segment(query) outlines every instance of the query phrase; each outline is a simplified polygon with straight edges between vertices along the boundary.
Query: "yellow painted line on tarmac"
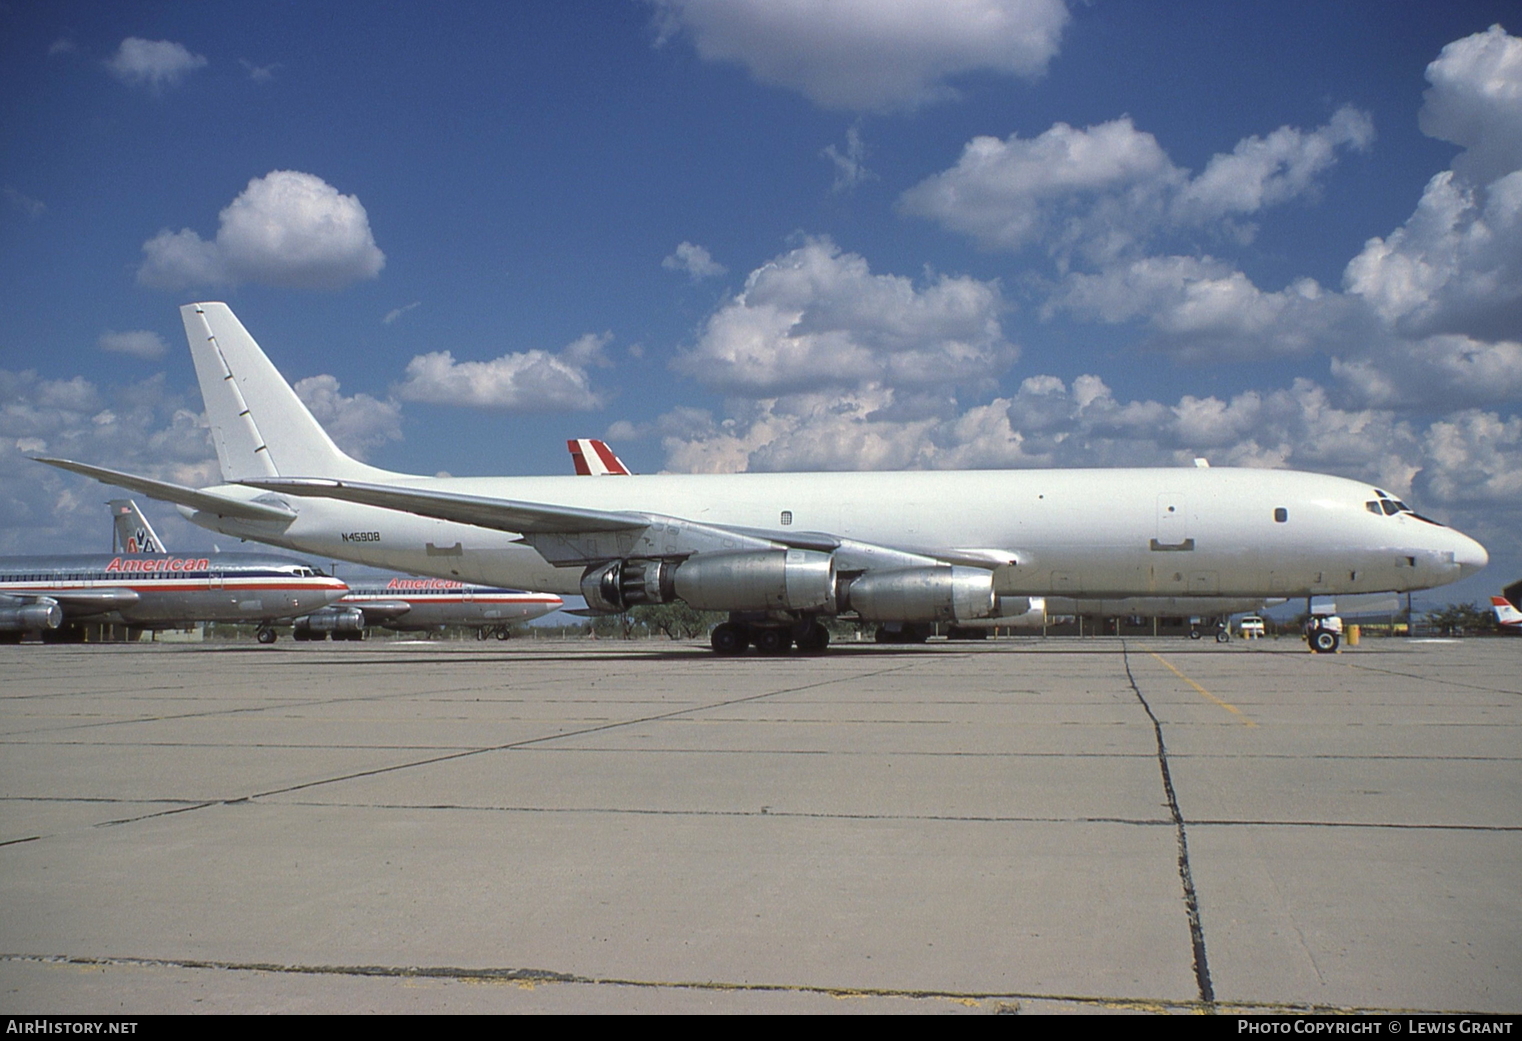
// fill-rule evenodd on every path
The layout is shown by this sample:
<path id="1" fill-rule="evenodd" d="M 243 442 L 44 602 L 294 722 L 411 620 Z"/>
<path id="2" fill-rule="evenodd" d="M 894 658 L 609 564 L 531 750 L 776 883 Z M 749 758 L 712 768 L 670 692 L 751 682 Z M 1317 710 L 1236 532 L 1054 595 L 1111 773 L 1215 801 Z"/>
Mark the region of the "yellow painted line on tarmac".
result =
<path id="1" fill-rule="evenodd" d="M 1204 697 L 1210 701 L 1239 717 L 1246 727 L 1257 727 L 1256 722 L 1244 716 L 1242 712 L 1235 706 L 1215 696 L 1199 684 L 1187 676 L 1165 659 L 1155 652 L 1149 652 L 1152 657 L 1165 666 L 1177 676 L 1192 687 Z"/>

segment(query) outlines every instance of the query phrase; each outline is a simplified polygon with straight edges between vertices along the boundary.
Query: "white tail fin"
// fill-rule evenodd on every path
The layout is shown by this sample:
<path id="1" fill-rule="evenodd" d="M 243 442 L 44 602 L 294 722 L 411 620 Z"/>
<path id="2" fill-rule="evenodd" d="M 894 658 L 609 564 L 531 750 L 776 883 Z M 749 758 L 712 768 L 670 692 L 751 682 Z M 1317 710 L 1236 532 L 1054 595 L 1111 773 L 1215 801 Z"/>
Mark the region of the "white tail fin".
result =
<path id="1" fill-rule="evenodd" d="M 572 439 L 567 441 L 567 446 L 572 456 L 576 474 L 596 476 L 605 475 L 629 475 L 631 472 L 604 441 L 593 439 Z"/>
<path id="2" fill-rule="evenodd" d="M 180 307 L 224 481 L 273 476 L 374 479 L 396 476 L 351 458 L 336 446 L 227 305 L 208 301 Z"/>
<path id="3" fill-rule="evenodd" d="M 167 554 L 163 543 L 135 502 L 129 499 L 120 499 L 107 502 L 114 521 L 113 538 L 113 552 Z"/>
<path id="4" fill-rule="evenodd" d="M 1498 623 L 1503 626 L 1517 627 L 1522 625 L 1522 612 L 1502 596 L 1491 596 L 1492 604 Z"/>

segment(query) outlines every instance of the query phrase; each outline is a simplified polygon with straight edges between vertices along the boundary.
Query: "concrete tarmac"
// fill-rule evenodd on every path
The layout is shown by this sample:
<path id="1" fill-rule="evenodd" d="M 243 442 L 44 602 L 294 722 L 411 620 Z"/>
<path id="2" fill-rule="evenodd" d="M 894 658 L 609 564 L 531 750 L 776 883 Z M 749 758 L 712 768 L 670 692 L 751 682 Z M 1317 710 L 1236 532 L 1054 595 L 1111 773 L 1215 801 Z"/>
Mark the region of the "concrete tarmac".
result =
<path id="1" fill-rule="evenodd" d="M 1037 638 L 911 647 L 839 644 L 823 657 L 717 659 L 699 644 L 589 642 L 0 646 L 0 1011 L 23 1014 L 299 1011 L 689 1012 L 1522 1011 L 1522 640 L 1371 641 L 1337 656 L 1311 656 L 1300 643 Z"/>

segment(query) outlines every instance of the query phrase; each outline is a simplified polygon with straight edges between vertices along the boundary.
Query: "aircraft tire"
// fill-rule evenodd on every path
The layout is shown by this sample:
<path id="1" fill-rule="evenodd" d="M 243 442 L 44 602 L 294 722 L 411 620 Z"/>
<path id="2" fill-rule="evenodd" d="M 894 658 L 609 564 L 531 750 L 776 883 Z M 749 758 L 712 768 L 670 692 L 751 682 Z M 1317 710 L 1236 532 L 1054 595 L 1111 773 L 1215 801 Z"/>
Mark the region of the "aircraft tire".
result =
<path id="1" fill-rule="evenodd" d="M 1318 629 L 1311 634 L 1311 644 L 1314 651 L 1318 653 L 1332 653 L 1336 651 L 1340 642 L 1337 634 L 1328 630 Z"/>
<path id="2" fill-rule="evenodd" d="M 1218 643 L 1227 643 L 1231 640 L 1230 633 L 1223 629 L 1217 631 L 1215 638 Z"/>
<path id="3" fill-rule="evenodd" d="M 496 639 L 499 641 L 505 641 L 510 639 L 513 635 L 511 630 L 505 626 L 497 629 L 495 635 Z"/>
<path id="4" fill-rule="evenodd" d="M 267 645 L 275 643 L 277 638 L 277 633 L 272 629 L 266 628 L 262 628 L 256 633 L 256 638 L 259 643 Z"/>
<path id="5" fill-rule="evenodd" d="M 749 634 L 746 627 L 738 623 L 726 622 L 715 627 L 710 636 L 711 647 L 716 654 L 723 656 L 735 656 L 743 654 L 750 642 Z"/>
<path id="6" fill-rule="evenodd" d="M 774 656 L 786 654 L 791 648 L 793 641 L 791 633 L 784 629 L 772 627 L 758 629 L 753 635 L 752 641 L 758 653 L 764 655 Z"/>
<path id="7" fill-rule="evenodd" d="M 830 640 L 830 633 L 828 628 L 816 622 L 811 623 L 801 634 L 795 637 L 795 643 L 800 653 L 813 654 L 823 653 L 828 647 Z"/>
<path id="8" fill-rule="evenodd" d="M 1197 640 L 1201 639 L 1201 635 L 1198 630 L 1192 628 L 1188 636 L 1192 640 Z"/>

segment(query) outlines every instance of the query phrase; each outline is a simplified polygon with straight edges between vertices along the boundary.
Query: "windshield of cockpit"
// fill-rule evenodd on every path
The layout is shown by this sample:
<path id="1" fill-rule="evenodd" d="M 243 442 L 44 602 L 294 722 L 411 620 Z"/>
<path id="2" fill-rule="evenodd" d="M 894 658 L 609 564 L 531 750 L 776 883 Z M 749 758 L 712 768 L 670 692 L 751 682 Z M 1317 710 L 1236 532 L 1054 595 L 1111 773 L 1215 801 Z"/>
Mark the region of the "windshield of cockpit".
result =
<path id="1" fill-rule="evenodd" d="M 1395 516 L 1399 514 L 1406 514 L 1418 520 L 1437 526 L 1444 526 L 1437 522 L 1416 512 L 1402 501 L 1392 497 L 1387 493 L 1377 488 L 1372 490 L 1377 499 L 1366 501 L 1365 508 L 1371 513 L 1382 516 Z"/>

